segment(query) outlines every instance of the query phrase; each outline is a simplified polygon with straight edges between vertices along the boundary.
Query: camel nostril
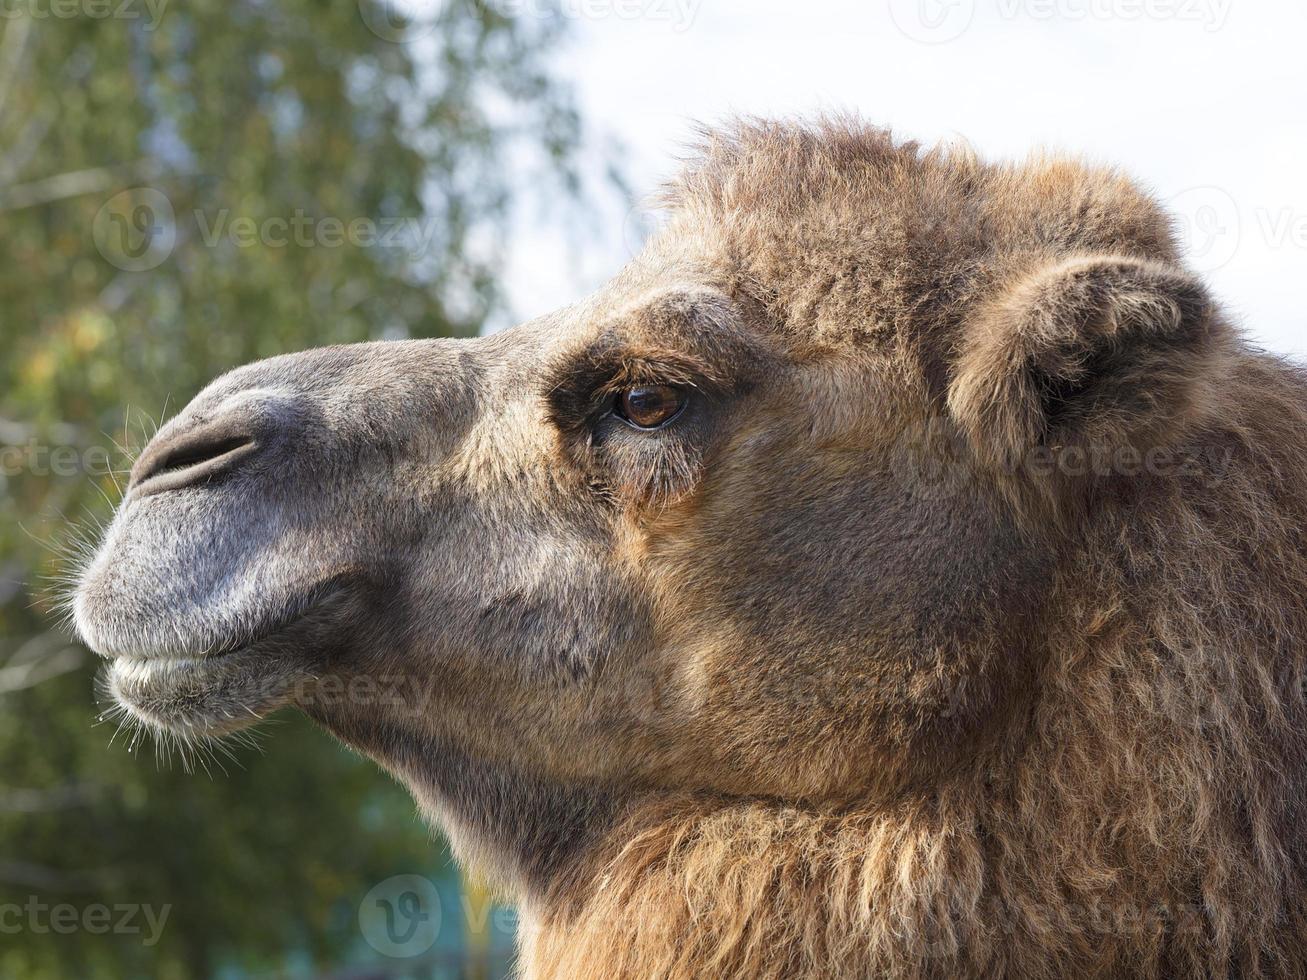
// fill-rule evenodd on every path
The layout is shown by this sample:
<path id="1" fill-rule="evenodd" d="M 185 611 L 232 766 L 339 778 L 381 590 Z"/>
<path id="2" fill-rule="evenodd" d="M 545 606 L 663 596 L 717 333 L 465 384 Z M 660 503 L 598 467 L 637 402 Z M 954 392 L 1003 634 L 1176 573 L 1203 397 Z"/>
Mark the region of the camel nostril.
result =
<path id="1" fill-rule="evenodd" d="M 168 453 L 146 474 L 142 474 L 142 480 L 165 473 L 186 469 L 214 460 L 236 449 L 249 444 L 251 440 L 245 437 L 233 436 L 206 442 L 201 442 L 182 445 Z"/>
<path id="2" fill-rule="evenodd" d="M 129 490 L 140 495 L 187 486 L 213 477 L 227 470 L 255 449 L 255 439 L 250 435 L 229 423 L 195 429 L 150 444 L 132 468 Z"/>

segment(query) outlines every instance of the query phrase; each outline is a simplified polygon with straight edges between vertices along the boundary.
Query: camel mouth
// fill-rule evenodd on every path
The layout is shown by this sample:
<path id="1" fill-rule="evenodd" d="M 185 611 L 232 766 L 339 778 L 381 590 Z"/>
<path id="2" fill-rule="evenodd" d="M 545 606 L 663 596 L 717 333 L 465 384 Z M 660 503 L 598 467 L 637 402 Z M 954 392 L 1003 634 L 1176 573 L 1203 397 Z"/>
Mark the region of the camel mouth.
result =
<path id="1" fill-rule="evenodd" d="M 199 658 L 117 657 L 108 667 L 105 683 L 110 700 L 130 717 L 154 729 L 186 735 L 216 736 L 233 732 L 257 721 L 280 706 L 266 675 L 244 649 L 219 655 Z"/>
<path id="2" fill-rule="evenodd" d="M 313 678 L 319 656 L 305 633 L 312 624 L 323 621 L 325 611 L 345 590 L 331 583 L 292 603 L 253 633 L 234 638 L 204 653 L 120 654 L 111 658 L 103 682 L 108 699 L 134 719 L 151 728 L 184 736 L 221 736 L 251 726 L 273 712 L 295 702 L 299 688 Z"/>

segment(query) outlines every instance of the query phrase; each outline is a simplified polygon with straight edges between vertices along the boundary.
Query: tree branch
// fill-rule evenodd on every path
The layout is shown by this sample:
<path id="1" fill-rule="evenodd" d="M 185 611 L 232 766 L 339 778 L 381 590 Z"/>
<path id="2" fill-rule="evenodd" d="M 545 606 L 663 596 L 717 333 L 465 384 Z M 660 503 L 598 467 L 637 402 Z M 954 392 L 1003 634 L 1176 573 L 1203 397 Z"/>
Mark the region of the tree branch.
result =
<path id="1" fill-rule="evenodd" d="M 76 669 L 83 663 L 84 653 L 79 647 L 64 643 L 62 638 L 54 634 L 42 634 L 22 646 L 9 660 L 8 664 L 0 669 L 0 695 L 26 690 L 38 684 Z M 62 643 L 62 648 L 50 651 L 52 645 Z"/>
<path id="2" fill-rule="evenodd" d="M 160 169 L 156 161 L 146 158 L 132 163 L 114 167 L 99 167 L 69 172 L 11 187 L 0 192 L 0 211 L 11 211 L 92 193 L 116 189 L 126 182 L 150 179 L 158 175 Z"/>

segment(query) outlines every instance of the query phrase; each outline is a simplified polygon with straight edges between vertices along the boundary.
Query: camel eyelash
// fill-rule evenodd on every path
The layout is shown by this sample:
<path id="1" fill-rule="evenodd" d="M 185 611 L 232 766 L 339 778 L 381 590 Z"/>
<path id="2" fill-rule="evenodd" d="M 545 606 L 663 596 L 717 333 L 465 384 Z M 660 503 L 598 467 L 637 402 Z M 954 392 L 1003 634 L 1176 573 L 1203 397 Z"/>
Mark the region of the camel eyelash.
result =
<path id="1" fill-rule="evenodd" d="M 688 397 L 700 397 L 723 386 L 705 366 L 684 355 L 663 352 L 634 354 L 609 349 L 593 350 L 574 360 L 556 374 L 558 381 L 548 390 L 546 398 L 549 419 L 563 432 L 574 436 L 593 431 L 610 417 L 616 400 L 623 392 L 638 386 L 667 386 L 686 392 Z"/>
<path id="2" fill-rule="evenodd" d="M 559 434 L 568 456 L 588 475 L 589 482 L 617 500 L 647 504 L 664 504 L 678 499 L 694 487 L 702 467 L 712 407 L 721 386 L 701 366 L 684 357 L 623 354 L 611 351 L 597 352 L 581 364 L 573 359 L 546 395 L 548 416 Z M 680 393 L 684 401 L 663 425 L 645 428 L 620 415 L 617 403 L 624 393 L 641 386 L 650 387 L 666 386 Z"/>

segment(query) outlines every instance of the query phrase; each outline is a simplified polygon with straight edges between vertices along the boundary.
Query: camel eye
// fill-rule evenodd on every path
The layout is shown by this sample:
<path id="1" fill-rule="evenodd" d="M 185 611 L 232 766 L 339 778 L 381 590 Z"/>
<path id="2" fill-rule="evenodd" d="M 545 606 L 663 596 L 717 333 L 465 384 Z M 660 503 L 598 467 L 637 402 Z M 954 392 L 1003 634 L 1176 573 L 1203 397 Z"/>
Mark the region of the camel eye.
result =
<path id="1" fill-rule="evenodd" d="M 616 397 L 615 410 L 620 417 L 637 428 L 654 429 L 665 425 L 679 414 L 686 402 L 685 392 L 669 385 L 643 385 L 624 390 Z"/>

